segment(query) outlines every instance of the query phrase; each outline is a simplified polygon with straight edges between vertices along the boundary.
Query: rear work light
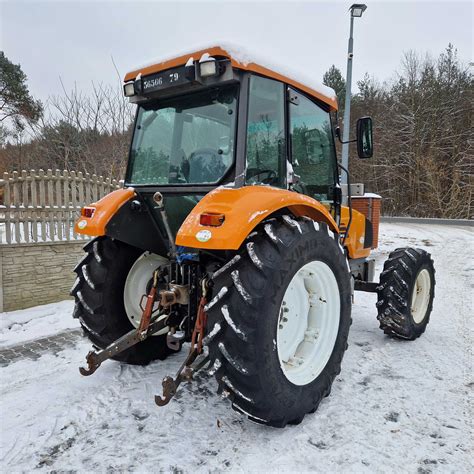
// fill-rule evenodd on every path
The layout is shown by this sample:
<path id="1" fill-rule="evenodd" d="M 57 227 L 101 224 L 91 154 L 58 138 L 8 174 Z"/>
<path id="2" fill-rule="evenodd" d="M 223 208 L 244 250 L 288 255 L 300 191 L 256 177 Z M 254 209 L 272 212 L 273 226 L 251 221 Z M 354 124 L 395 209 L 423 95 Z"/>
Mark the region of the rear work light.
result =
<path id="1" fill-rule="evenodd" d="M 218 61 L 213 57 L 211 57 L 208 53 L 204 53 L 199 61 L 199 73 L 202 78 L 214 77 L 219 76 L 225 71 L 225 66 Z"/>
<path id="2" fill-rule="evenodd" d="M 83 207 L 81 210 L 81 215 L 82 217 L 91 218 L 93 215 L 95 211 L 95 208 L 93 207 Z"/>
<path id="3" fill-rule="evenodd" d="M 200 215 L 200 224 L 204 226 L 208 226 L 217 227 L 222 225 L 225 219 L 225 215 L 223 214 L 219 214 L 205 213 Z"/>

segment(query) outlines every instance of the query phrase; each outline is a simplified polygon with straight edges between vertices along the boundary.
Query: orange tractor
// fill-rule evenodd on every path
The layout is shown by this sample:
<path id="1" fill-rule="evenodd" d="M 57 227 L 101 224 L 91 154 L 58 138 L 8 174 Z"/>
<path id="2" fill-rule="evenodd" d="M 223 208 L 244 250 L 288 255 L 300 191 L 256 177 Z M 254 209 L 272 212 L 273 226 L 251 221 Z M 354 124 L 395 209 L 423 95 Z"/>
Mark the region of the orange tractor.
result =
<path id="1" fill-rule="evenodd" d="M 338 107 L 332 91 L 244 58 L 231 48 L 212 47 L 132 71 L 125 76 L 124 93 L 138 107 L 124 187 L 83 209 L 74 230 L 95 237 L 85 245 L 85 256 L 76 267 L 77 279 L 71 291 L 76 301 L 74 314 L 95 347 L 87 356 L 87 367 L 79 369 L 84 376 L 92 373 L 108 358 L 132 364 L 146 364 L 179 351 L 186 342 L 187 357 L 175 377 L 163 379 L 163 395 L 154 398 L 159 406 L 168 403 L 181 382 L 203 368 L 216 377 L 220 391 L 230 399 L 233 408 L 255 422 L 278 427 L 301 422 L 306 413 L 315 412 L 322 398 L 329 394 L 347 346 L 354 290 L 376 292 L 379 326 L 390 336 L 412 340 L 421 335 L 428 324 L 434 295 L 434 269 L 430 255 L 421 249 L 397 248 L 386 261 L 379 282 L 374 282 L 374 261 L 369 256 L 378 236 L 377 216 L 355 210 L 350 196 L 343 196 L 338 176 L 344 172 L 336 157 L 335 138 L 340 136 L 333 120 Z M 372 121 L 366 116 L 357 122 L 357 147 L 360 158 L 372 157 Z"/>

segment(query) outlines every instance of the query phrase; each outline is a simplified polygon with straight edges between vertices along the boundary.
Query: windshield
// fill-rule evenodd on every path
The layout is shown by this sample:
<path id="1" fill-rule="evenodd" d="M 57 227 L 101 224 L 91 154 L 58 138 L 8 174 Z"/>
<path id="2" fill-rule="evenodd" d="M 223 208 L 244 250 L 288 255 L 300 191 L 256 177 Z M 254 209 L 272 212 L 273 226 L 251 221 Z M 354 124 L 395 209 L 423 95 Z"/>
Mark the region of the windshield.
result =
<path id="1" fill-rule="evenodd" d="M 218 182 L 232 166 L 234 159 L 234 143 L 238 86 L 225 87 L 171 99 L 165 102 L 147 104 L 139 107 L 132 144 L 127 179 L 128 184 L 172 185 L 181 184 L 212 184 Z"/>

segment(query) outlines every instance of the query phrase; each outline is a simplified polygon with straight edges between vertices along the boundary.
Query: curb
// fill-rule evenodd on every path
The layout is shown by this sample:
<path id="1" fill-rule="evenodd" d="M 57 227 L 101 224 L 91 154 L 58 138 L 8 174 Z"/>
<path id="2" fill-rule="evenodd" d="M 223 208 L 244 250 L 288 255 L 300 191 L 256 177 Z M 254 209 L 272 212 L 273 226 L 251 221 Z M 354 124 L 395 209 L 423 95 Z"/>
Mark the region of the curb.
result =
<path id="1" fill-rule="evenodd" d="M 474 220 L 464 219 L 453 219 L 431 218 L 404 217 L 391 216 L 381 216 L 380 222 L 391 223 L 404 223 L 421 224 L 440 225 L 463 226 L 470 227 L 474 227 Z"/>

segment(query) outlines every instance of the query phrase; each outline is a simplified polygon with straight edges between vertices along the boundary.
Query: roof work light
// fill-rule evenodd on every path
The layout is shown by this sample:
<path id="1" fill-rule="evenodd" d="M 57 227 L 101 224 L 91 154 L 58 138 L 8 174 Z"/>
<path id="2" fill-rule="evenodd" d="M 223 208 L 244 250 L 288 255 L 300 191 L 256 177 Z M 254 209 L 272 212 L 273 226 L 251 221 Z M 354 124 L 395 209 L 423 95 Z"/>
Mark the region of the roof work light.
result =
<path id="1" fill-rule="evenodd" d="M 211 57 L 208 53 L 204 53 L 201 57 L 199 61 L 199 72 L 201 77 L 204 78 L 208 77 L 217 76 L 221 74 L 221 69 L 219 64 L 214 57 Z"/>

